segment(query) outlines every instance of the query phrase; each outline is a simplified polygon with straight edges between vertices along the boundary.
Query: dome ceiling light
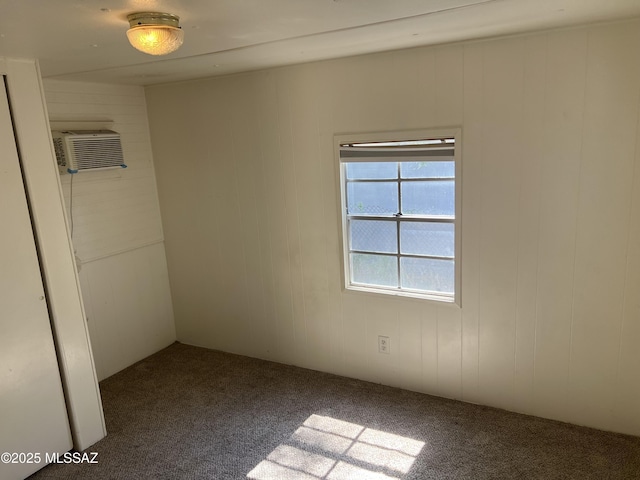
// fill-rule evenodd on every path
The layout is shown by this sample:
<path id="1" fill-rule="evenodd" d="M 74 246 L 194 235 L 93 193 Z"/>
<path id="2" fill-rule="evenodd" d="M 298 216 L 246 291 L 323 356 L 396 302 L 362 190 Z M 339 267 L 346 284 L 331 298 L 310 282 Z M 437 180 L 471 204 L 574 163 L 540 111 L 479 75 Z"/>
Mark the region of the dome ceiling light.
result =
<path id="1" fill-rule="evenodd" d="M 166 55 L 178 49 L 183 44 L 184 33 L 179 24 L 179 17 L 173 14 L 153 12 L 139 12 L 129 14 L 127 18 L 130 24 L 130 28 L 127 32 L 127 36 L 132 46 L 137 49 L 145 53 L 152 55 Z"/>

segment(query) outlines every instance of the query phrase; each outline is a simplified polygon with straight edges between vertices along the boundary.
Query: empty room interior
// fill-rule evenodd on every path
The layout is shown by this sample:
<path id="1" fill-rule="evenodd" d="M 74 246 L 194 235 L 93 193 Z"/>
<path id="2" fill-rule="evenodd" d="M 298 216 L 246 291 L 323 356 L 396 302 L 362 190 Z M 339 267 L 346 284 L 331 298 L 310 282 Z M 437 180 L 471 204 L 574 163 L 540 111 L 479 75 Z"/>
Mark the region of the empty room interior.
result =
<path id="1" fill-rule="evenodd" d="M 0 479 L 333 479 L 640 479 L 640 3 L 636 0 L 156 0 L 61 0 L 53 2 L 2 0 L 0 4 L 0 65 L 5 93 L 0 95 L 0 301 Z M 147 41 L 153 29 L 163 38 Z"/>

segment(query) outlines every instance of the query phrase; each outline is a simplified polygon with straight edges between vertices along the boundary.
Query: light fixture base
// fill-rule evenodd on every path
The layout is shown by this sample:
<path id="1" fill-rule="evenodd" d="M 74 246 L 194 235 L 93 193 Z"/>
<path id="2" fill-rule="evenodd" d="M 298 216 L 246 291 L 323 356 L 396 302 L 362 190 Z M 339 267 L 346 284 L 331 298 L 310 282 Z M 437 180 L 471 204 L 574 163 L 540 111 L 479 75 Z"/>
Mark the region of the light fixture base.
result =
<path id="1" fill-rule="evenodd" d="M 156 26 L 161 25 L 172 26 L 170 27 L 180 28 L 179 23 L 179 16 L 173 14 L 157 12 L 135 12 L 126 16 L 131 28 L 139 26 L 152 25 Z"/>

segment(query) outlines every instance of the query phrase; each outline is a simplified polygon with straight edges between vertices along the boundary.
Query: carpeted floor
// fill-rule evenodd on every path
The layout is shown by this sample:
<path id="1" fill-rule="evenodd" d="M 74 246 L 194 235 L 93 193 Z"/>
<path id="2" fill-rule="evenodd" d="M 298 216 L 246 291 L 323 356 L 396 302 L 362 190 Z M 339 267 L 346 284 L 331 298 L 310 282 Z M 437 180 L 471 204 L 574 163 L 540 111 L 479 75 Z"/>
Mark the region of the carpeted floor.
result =
<path id="1" fill-rule="evenodd" d="M 33 479 L 203 479 L 306 480 L 457 479 L 640 479 L 640 438 L 614 434 L 429 396 L 356 380 L 176 343 L 164 350 L 103 381 L 101 386 L 108 436 L 87 451 L 98 452 L 98 464 L 50 465 L 29 478 Z"/>

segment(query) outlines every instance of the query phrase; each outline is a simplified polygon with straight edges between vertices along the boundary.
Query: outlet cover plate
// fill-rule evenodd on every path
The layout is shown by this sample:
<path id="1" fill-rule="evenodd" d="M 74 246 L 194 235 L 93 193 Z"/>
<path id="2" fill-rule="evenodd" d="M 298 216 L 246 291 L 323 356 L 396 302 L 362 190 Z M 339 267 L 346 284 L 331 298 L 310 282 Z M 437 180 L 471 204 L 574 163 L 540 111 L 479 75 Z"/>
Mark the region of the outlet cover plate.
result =
<path id="1" fill-rule="evenodd" d="M 378 336 L 378 347 L 379 353 L 388 354 L 390 354 L 390 340 L 388 336 Z"/>

